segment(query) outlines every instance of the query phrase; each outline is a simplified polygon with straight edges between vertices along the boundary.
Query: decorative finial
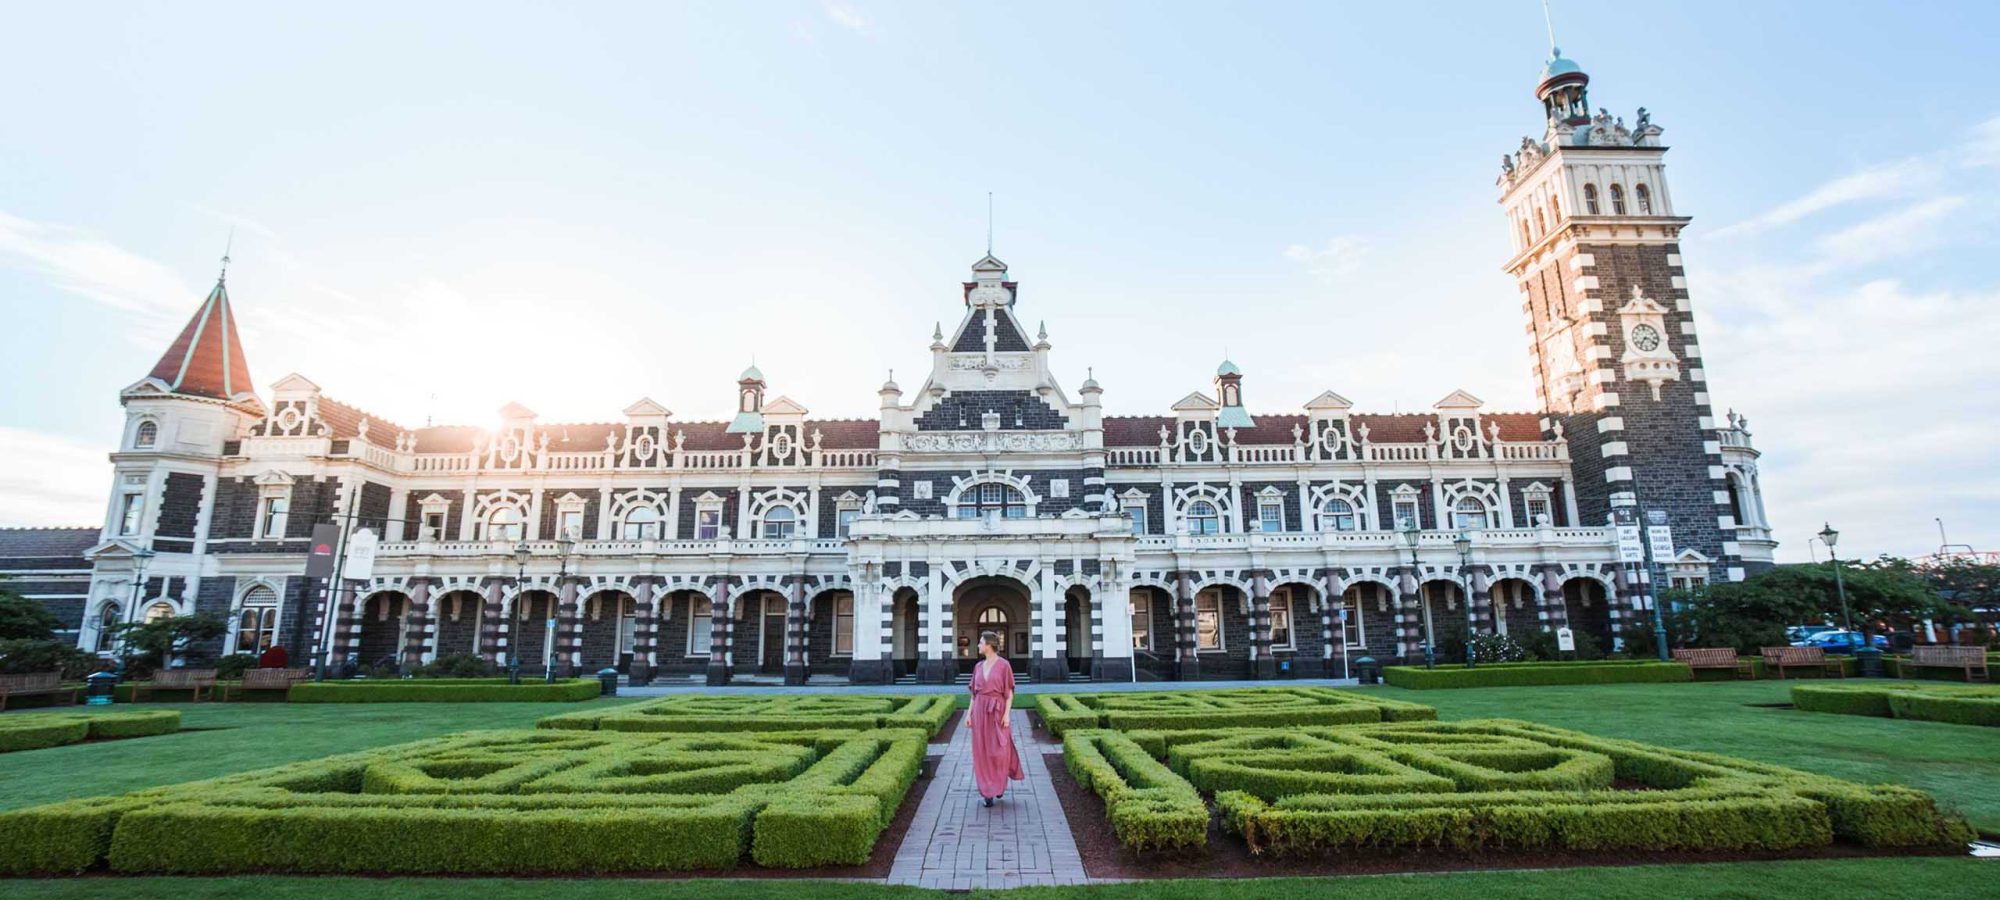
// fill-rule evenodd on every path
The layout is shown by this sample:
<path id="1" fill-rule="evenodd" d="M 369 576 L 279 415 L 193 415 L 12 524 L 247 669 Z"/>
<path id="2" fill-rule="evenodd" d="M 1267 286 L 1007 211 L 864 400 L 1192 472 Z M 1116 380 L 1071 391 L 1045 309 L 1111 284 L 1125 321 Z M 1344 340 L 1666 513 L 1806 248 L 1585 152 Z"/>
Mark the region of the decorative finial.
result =
<path id="1" fill-rule="evenodd" d="M 227 268 L 231 261 L 231 252 L 233 248 L 233 236 L 235 228 L 231 225 L 226 241 L 225 252 L 221 259 L 221 268 L 218 277 L 218 284 L 222 283 L 226 278 L 226 274 Z"/>
<path id="2" fill-rule="evenodd" d="M 988 193 L 988 228 L 986 252 L 988 256 L 992 256 L 993 246 L 993 194 L 990 190 Z"/>
<path id="3" fill-rule="evenodd" d="M 1043 320 L 1038 323 L 1038 340 L 1047 340 L 1047 333 L 1045 320 Z"/>
<path id="4" fill-rule="evenodd" d="M 1552 16 L 1548 0 L 1543 0 L 1542 4 L 1544 12 L 1545 25 L 1551 50 L 1551 57 L 1561 57 L 1561 52 L 1557 45 L 1553 31 Z"/>
<path id="5" fill-rule="evenodd" d="M 942 341 L 941 322 L 934 322 L 934 326 L 933 341 Z"/>

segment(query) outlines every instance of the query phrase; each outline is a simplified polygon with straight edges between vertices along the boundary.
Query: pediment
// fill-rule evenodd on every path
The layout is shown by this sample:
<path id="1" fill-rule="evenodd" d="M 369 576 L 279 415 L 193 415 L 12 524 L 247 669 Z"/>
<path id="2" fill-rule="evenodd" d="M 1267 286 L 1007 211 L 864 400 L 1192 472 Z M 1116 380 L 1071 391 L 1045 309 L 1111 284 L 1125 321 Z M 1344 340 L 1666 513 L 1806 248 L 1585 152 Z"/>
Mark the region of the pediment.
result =
<path id="1" fill-rule="evenodd" d="M 294 484 L 294 480 L 292 476 L 280 470 L 273 469 L 258 475 L 254 478 L 254 482 L 261 486 L 290 486 Z"/>
<path id="2" fill-rule="evenodd" d="M 298 373 L 290 373 L 273 384 L 271 390 L 275 393 L 288 393 L 316 394 L 321 392 L 321 387 Z"/>
<path id="3" fill-rule="evenodd" d="M 536 418 L 537 414 L 532 410 L 517 402 L 509 402 L 498 411 L 503 420 L 509 421 L 525 419 L 530 420 Z"/>
<path id="4" fill-rule="evenodd" d="M 648 397 L 642 397 L 641 399 L 623 410 L 624 415 L 630 418 L 664 418 L 672 415 L 671 411 Z"/>
<path id="5" fill-rule="evenodd" d="M 1352 408 L 1352 403 L 1346 398 L 1328 389 L 1305 404 L 1304 409 L 1315 412 L 1344 412 Z"/>
<path id="6" fill-rule="evenodd" d="M 1673 561 L 1676 565 L 1684 564 L 1705 566 L 1714 563 L 1713 559 L 1692 548 L 1687 548 L 1680 551 L 1675 557 Z"/>
<path id="7" fill-rule="evenodd" d="M 705 491 L 695 498 L 695 503 L 703 505 L 715 505 L 722 504 L 726 499 L 712 491 Z"/>
<path id="8" fill-rule="evenodd" d="M 1454 391 L 1434 404 L 1434 409 L 1445 410 L 1478 409 L 1484 405 L 1484 401 L 1461 389 Z"/>
<path id="9" fill-rule="evenodd" d="M 420 507 L 427 509 L 449 507 L 451 500 L 448 498 L 436 493 L 432 493 L 420 499 L 419 503 Z"/>
<path id="10" fill-rule="evenodd" d="M 1193 392 L 1174 404 L 1171 409 L 1178 412 L 1203 412 L 1219 410 L 1221 406 L 1214 399 L 1201 392 Z"/>
<path id="11" fill-rule="evenodd" d="M 1635 284 L 1631 298 L 1619 308 L 1618 313 L 1622 315 L 1644 314 L 1657 315 L 1663 315 L 1669 312 L 1668 308 L 1644 294 L 1640 286 Z"/>
<path id="12" fill-rule="evenodd" d="M 780 396 L 764 404 L 763 413 L 768 416 L 783 415 L 796 415 L 801 416 L 806 414 L 810 411 L 798 403 L 785 396 Z"/>

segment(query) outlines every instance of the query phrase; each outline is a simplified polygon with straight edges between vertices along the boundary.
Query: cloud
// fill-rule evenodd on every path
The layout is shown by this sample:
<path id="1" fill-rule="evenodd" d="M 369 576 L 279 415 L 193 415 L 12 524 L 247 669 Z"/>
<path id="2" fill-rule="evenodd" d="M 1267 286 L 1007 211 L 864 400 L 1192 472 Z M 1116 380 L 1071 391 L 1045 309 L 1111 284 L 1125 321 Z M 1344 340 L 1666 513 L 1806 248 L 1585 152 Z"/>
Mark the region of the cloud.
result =
<path id="1" fill-rule="evenodd" d="M 1857 202 L 1906 196 L 1936 182 L 1940 168 L 1934 159 L 1918 157 L 1873 167 L 1826 182 L 1798 198 L 1778 206 L 1750 219 L 1719 229 L 1713 233 L 1714 237 L 1753 235 L 1797 222 L 1822 212 Z"/>
<path id="2" fill-rule="evenodd" d="M 872 33 L 872 25 L 853 5 L 837 0 L 824 0 L 822 8 L 827 18 L 840 26 L 860 35 L 868 35 Z"/>
<path id="3" fill-rule="evenodd" d="M 1945 218 L 1967 204 L 1967 198 L 1960 196 L 1945 196 L 1930 200 L 1918 202 L 1818 238 L 1815 245 L 1828 259 L 1846 265 L 1858 265 L 1908 254 L 1934 245 L 1940 236 L 1935 227 Z"/>
<path id="4" fill-rule="evenodd" d="M 1323 282 L 1329 283 L 1341 280 L 1358 272 L 1371 248 L 1365 238 L 1349 235 L 1329 237 L 1321 248 L 1316 249 L 1300 244 L 1289 245 L 1283 252 L 1285 258 L 1302 264 L 1310 274 Z"/>
<path id="5" fill-rule="evenodd" d="M 37 222 L 0 212 L 0 257 L 9 257 L 47 278 L 57 288 L 121 310 L 163 317 L 183 316 L 191 309 L 193 292 L 171 268 L 125 250 L 82 229 Z"/>
<path id="6" fill-rule="evenodd" d="M 104 516 L 110 470 L 103 442 L 79 440 L 71 437 L 0 426 L 0 498 L 0 526 L 97 525 Z"/>

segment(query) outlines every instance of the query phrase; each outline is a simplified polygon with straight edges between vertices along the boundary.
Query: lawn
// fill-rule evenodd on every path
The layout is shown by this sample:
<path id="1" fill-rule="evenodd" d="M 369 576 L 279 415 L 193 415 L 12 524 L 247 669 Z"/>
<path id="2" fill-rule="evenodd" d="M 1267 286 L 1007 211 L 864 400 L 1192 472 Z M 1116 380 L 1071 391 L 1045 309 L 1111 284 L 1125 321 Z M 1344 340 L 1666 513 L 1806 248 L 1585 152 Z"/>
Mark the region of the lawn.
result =
<path id="1" fill-rule="evenodd" d="M 1002 893 L 974 891 L 973 895 L 1019 900 L 1245 900 L 1293 896 L 1381 900 L 1503 900 L 1551 897 L 1631 898 L 1635 899 L 1779 897 L 1830 889 L 1843 896 L 1937 900 L 1989 897 L 1999 862 L 1954 857 L 1742 863 L 1360 877 L 1344 879 L 1185 880 L 1058 888 L 1032 888 Z M 937 892 L 869 884 L 779 880 L 681 881 L 614 879 L 542 880 L 300 878 L 260 876 L 231 878 L 100 878 L 1 881 L 10 900 L 82 900 L 86 898 L 152 896 L 254 900 L 366 900 L 390 895 L 405 900 L 533 900 L 558 895 L 570 900 L 710 900 L 716 896 L 752 900 L 810 897 L 820 900 L 891 900 L 943 896 Z"/>

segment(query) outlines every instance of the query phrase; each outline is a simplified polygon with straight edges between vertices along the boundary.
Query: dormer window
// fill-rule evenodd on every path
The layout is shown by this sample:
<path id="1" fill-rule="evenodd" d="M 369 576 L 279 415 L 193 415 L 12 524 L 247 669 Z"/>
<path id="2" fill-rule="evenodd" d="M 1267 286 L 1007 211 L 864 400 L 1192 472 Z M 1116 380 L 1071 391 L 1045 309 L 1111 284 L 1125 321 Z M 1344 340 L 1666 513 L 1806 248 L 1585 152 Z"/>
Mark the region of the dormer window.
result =
<path id="1" fill-rule="evenodd" d="M 1600 214 L 1600 208 L 1597 189 L 1594 184 L 1586 183 L 1583 187 L 1583 193 L 1587 214 L 1596 215 Z"/>
<path id="2" fill-rule="evenodd" d="M 158 440 L 158 424 L 151 420 L 142 420 L 138 425 L 135 431 L 133 446 L 139 449 L 146 449 L 155 447 Z"/>
<path id="3" fill-rule="evenodd" d="M 1626 215 L 1626 206 L 1622 186 L 1617 184 L 1611 184 L 1609 190 L 1612 211 L 1614 215 Z"/>

